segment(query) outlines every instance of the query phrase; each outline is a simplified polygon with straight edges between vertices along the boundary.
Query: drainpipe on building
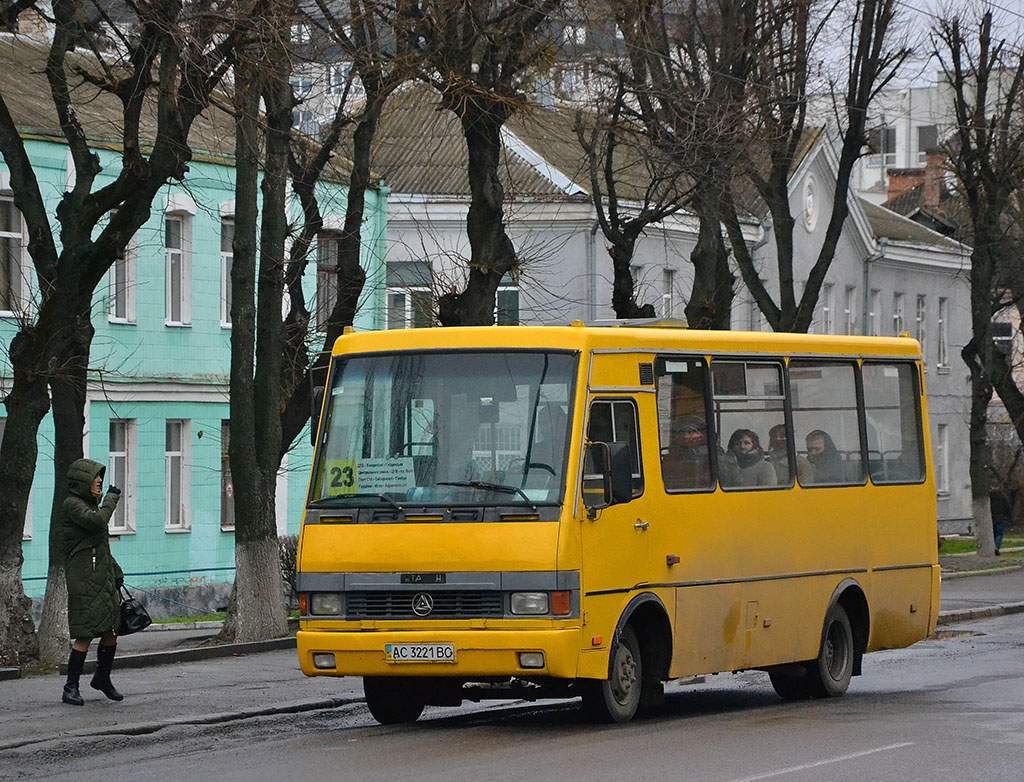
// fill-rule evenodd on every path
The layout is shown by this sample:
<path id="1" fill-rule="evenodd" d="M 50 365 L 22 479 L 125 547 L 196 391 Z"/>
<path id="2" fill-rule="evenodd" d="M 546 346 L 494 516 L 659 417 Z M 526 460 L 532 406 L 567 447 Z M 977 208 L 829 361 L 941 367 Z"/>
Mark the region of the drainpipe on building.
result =
<path id="1" fill-rule="evenodd" d="M 592 321 L 596 319 L 596 234 L 600 227 L 599 219 L 595 219 L 587 237 L 588 245 L 587 259 L 588 267 L 588 320 Z"/>
<path id="2" fill-rule="evenodd" d="M 879 248 L 878 252 L 868 255 L 865 259 L 864 264 L 864 290 L 862 322 L 862 335 L 866 336 L 869 335 L 870 299 L 871 293 L 871 264 L 876 261 L 881 260 L 885 258 L 885 253 L 888 242 L 887 238 L 881 237 L 878 241 Z"/>

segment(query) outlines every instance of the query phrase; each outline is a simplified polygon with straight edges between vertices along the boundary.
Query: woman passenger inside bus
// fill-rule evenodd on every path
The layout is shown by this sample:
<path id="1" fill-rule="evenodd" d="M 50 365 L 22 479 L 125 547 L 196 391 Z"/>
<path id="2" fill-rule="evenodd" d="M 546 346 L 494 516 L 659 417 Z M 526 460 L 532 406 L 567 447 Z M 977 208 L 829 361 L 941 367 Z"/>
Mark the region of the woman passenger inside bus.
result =
<path id="1" fill-rule="evenodd" d="M 775 468 L 766 461 L 756 433 L 748 429 L 737 429 L 730 438 L 727 453 L 721 461 L 720 478 L 722 485 L 728 487 L 743 487 L 772 486 L 777 485 Z"/>

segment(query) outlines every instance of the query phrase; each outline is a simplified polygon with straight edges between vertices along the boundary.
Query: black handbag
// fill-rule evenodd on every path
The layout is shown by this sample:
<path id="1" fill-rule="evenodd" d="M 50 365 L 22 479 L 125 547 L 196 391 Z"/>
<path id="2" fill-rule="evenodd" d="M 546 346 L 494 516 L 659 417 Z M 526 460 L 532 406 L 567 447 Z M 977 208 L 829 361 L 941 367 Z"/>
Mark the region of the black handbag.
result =
<path id="1" fill-rule="evenodd" d="M 126 635 L 142 631 L 152 623 L 152 619 L 143 605 L 133 597 L 126 587 L 122 586 L 120 590 L 121 597 L 120 610 L 120 623 L 117 635 Z"/>

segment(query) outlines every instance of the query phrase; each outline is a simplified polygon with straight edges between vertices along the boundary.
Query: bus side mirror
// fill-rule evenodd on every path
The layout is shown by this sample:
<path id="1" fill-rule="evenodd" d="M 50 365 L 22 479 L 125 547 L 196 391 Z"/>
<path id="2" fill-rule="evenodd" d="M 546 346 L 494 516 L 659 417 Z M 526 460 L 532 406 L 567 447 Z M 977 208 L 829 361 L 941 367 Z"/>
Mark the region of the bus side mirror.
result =
<path id="1" fill-rule="evenodd" d="M 584 506 L 591 512 L 632 500 L 632 470 L 628 444 L 620 442 L 592 442 L 587 446 L 584 456 L 582 494 Z"/>
<path id="2" fill-rule="evenodd" d="M 311 402 L 310 427 L 310 441 L 312 447 L 316 447 L 320 416 L 325 394 L 324 387 L 319 386 L 312 389 Z"/>

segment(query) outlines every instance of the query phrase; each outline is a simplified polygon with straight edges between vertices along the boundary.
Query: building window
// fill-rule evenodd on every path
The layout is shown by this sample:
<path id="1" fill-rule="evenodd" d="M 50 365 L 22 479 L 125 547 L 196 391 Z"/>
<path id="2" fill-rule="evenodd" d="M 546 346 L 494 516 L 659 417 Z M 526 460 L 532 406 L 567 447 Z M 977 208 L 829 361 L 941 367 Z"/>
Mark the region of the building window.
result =
<path id="1" fill-rule="evenodd" d="M 938 145 L 937 126 L 933 125 L 926 125 L 917 127 L 917 135 L 918 157 L 919 162 L 926 162 L 928 152 L 936 149 Z"/>
<path id="2" fill-rule="evenodd" d="M 231 317 L 231 308 L 232 300 L 231 295 L 232 287 L 231 276 L 233 261 L 233 244 L 235 224 L 233 219 L 222 219 L 220 233 L 221 281 L 221 327 L 230 327 L 232 322 Z"/>
<path id="3" fill-rule="evenodd" d="M 893 331 L 897 337 L 906 331 L 905 325 L 904 308 L 904 293 L 894 293 L 893 298 Z"/>
<path id="4" fill-rule="evenodd" d="M 938 312 L 937 335 L 938 342 L 937 349 L 937 367 L 943 369 L 949 370 L 948 345 L 948 298 L 939 298 L 938 305 Z"/>
<path id="5" fill-rule="evenodd" d="M 509 286 L 498 288 L 496 296 L 495 323 L 500 326 L 519 325 L 519 292 L 517 288 Z"/>
<path id="6" fill-rule="evenodd" d="M 666 268 L 664 271 L 664 287 L 665 291 L 662 297 L 663 309 L 662 316 L 668 318 L 674 317 L 675 305 L 675 269 Z"/>
<path id="7" fill-rule="evenodd" d="M 821 333 L 826 334 L 830 334 L 834 333 L 834 288 L 833 284 L 827 283 L 822 286 L 821 295 L 821 302 L 822 306 L 821 315 Z"/>
<path id="8" fill-rule="evenodd" d="M 844 309 L 844 333 L 848 335 L 855 335 L 857 326 L 856 320 L 857 300 L 857 290 L 855 286 L 846 286 L 845 290 Z"/>
<path id="9" fill-rule="evenodd" d="M 432 290 L 432 271 L 429 263 L 421 262 L 396 262 L 387 264 L 387 296 L 386 329 L 399 329 L 429 327 L 435 325 Z M 515 317 L 518 321 L 518 291 L 514 305 Z M 501 309 L 501 296 L 504 291 L 499 287 L 497 308 Z M 506 305 L 512 307 L 513 301 L 505 301 Z"/>
<path id="10" fill-rule="evenodd" d="M 0 314 L 21 314 L 26 310 L 28 298 L 27 271 L 25 267 L 24 250 L 25 243 L 24 239 L 21 214 L 11 198 L 0 197 Z"/>
<path id="11" fill-rule="evenodd" d="M 869 323 L 869 336 L 881 336 L 881 313 L 880 290 L 876 289 L 870 290 Z"/>
<path id="12" fill-rule="evenodd" d="M 221 529 L 226 531 L 235 530 L 235 510 L 233 492 L 233 483 L 230 468 L 229 452 L 230 440 L 230 420 L 222 420 L 221 425 Z"/>
<path id="13" fill-rule="evenodd" d="M 108 317 L 110 322 L 117 323 L 134 324 L 136 320 L 135 298 L 136 266 L 134 241 L 129 241 L 128 245 L 118 250 L 109 275 L 110 280 L 109 291 L 110 300 Z"/>
<path id="14" fill-rule="evenodd" d="M 923 295 L 918 295 L 916 301 L 916 338 L 920 344 L 923 363 L 927 366 L 926 334 L 927 336 L 927 320 L 926 297 Z"/>
<path id="15" fill-rule="evenodd" d="M 188 221 L 186 217 L 178 215 L 166 215 L 165 223 L 165 325 L 182 326 L 191 324 L 190 298 L 191 268 L 188 235 Z"/>
<path id="16" fill-rule="evenodd" d="M 336 304 L 338 297 L 338 259 L 340 235 L 331 233 L 320 233 L 317 239 L 317 257 L 316 314 L 316 327 L 318 332 L 326 333 L 328 320 Z"/>
<path id="17" fill-rule="evenodd" d="M 311 71 L 307 68 L 297 68 L 292 73 L 289 81 L 295 95 L 299 97 L 305 97 L 312 91 L 313 85 L 313 77 Z"/>
<path id="18" fill-rule="evenodd" d="M 937 493 L 941 495 L 948 494 L 949 490 L 948 479 L 949 470 L 948 459 L 948 424 L 938 424 L 936 428 L 935 459 L 935 481 Z"/>
<path id="19" fill-rule="evenodd" d="M 329 66 L 328 72 L 329 86 L 331 94 L 337 96 L 344 94 L 346 88 L 349 84 L 351 69 L 351 63 L 345 63 Z"/>
<path id="20" fill-rule="evenodd" d="M 110 533 L 121 534 L 135 532 L 136 526 L 134 500 L 135 463 L 136 447 L 135 439 L 136 421 L 128 419 L 112 419 L 109 423 L 108 470 L 106 475 L 109 485 L 116 486 L 122 490 L 121 498 L 109 522 Z"/>
<path id="21" fill-rule="evenodd" d="M 311 40 L 311 25 L 307 24 L 295 24 L 291 26 L 291 42 L 297 44 L 308 44 Z"/>
<path id="22" fill-rule="evenodd" d="M 585 45 L 587 37 L 587 31 L 585 25 L 566 25 L 564 29 L 564 34 L 567 41 L 576 46 L 581 46 Z"/>
<path id="23" fill-rule="evenodd" d="M 176 531 L 187 531 L 190 527 L 190 489 L 188 452 L 190 444 L 191 422 L 186 420 L 167 420 L 165 428 L 165 529 Z"/>
<path id="24" fill-rule="evenodd" d="M 885 125 L 868 130 L 868 143 L 871 153 L 868 158 L 868 165 L 876 167 L 885 167 L 894 166 L 896 162 L 896 129 Z"/>

